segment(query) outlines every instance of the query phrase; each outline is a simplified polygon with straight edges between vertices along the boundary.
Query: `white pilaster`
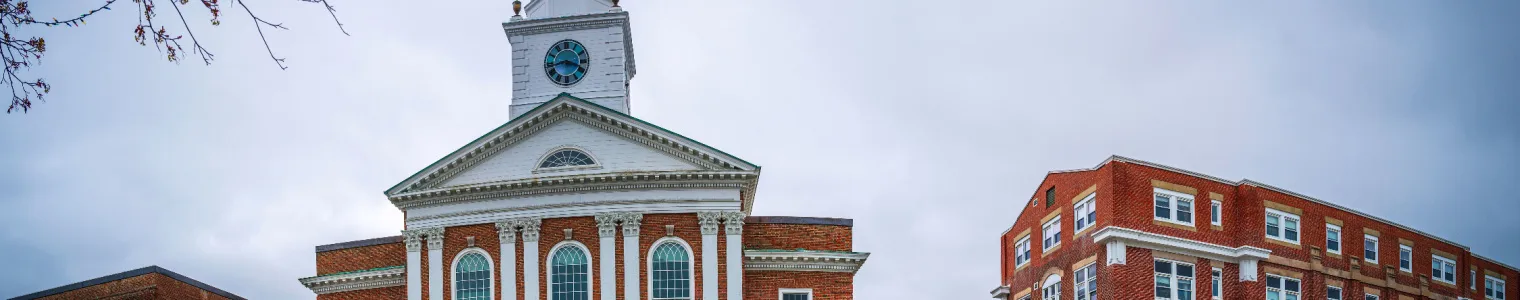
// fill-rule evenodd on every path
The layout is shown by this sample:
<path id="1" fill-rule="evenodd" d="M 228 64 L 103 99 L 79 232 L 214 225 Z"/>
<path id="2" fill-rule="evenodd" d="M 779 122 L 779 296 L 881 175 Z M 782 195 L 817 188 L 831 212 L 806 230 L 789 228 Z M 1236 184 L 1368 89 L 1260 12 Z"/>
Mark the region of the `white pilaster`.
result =
<path id="1" fill-rule="evenodd" d="M 1257 281 L 1258 265 L 1258 260 L 1251 259 L 1240 260 L 1239 267 L 1239 279 L 1241 282 L 1250 281 Z"/>
<path id="2" fill-rule="evenodd" d="M 501 285 L 499 289 L 502 300 L 516 300 L 516 259 L 516 222 L 512 221 L 496 223 L 500 244 L 500 271 Z"/>
<path id="3" fill-rule="evenodd" d="M 623 235 L 624 281 L 624 300 L 637 300 L 641 299 L 640 287 L 641 289 L 640 277 L 641 255 L 639 255 L 639 239 L 642 214 L 634 213 L 625 213 L 621 219 Z"/>
<path id="4" fill-rule="evenodd" d="M 406 255 L 407 263 L 406 269 L 407 283 L 407 300 L 422 300 L 421 260 L 422 234 L 417 230 L 403 230 L 403 234 L 407 251 Z"/>
<path id="5" fill-rule="evenodd" d="M 429 287 L 429 299 L 439 300 L 443 299 L 443 252 L 444 228 L 428 228 L 427 238 Z"/>
<path id="6" fill-rule="evenodd" d="M 743 212 L 735 211 L 725 214 L 725 227 L 724 229 L 726 237 L 725 246 L 726 278 L 727 300 L 743 300 L 742 273 L 742 252 L 743 248 L 742 239 L 742 233 L 744 222 L 746 216 Z"/>
<path id="7" fill-rule="evenodd" d="M 601 300 L 616 300 L 616 278 L 615 274 L 616 252 L 616 239 L 617 233 L 616 224 L 620 216 L 615 213 L 604 213 L 593 216 L 598 226 L 599 242 L 599 275 L 601 286 L 599 293 Z"/>
<path id="8" fill-rule="evenodd" d="M 537 218 L 528 218 L 520 221 L 522 228 L 522 234 L 524 249 L 524 277 L 525 290 L 524 292 L 526 300 L 540 300 L 539 272 L 540 268 L 539 261 L 539 249 L 538 244 L 541 219 Z"/>
<path id="9" fill-rule="evenodd" d="M 701 299 L 706 300 L 717 300 L 719 295 L 718 291 L 717 244 L 717 235 L 719 228 L 719 224 L 723 216 L 722 212 L 711 211 L 713 212 L 698 212 L 699 221 L 702 241 L 702 257 L 701 261 L 702 265 L 702 272 L 701 281 L 703 293 Z"/>

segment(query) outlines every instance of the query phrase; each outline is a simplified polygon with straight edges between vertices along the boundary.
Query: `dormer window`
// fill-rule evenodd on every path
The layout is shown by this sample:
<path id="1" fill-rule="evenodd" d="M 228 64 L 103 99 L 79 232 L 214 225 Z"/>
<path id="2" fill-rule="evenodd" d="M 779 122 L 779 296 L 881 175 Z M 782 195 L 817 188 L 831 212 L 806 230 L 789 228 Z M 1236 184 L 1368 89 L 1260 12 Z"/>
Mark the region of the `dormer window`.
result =
<path id="1" fill-rule="evenodd" d="M 563 148 L 555 151 L 545 157 L 538 166 L 539 169 L 543 169 L 564 168 L 582 166 L 592 166 L 596 165 L 595 160 L 588 154 L 578 149 L 570 148 Z"/>

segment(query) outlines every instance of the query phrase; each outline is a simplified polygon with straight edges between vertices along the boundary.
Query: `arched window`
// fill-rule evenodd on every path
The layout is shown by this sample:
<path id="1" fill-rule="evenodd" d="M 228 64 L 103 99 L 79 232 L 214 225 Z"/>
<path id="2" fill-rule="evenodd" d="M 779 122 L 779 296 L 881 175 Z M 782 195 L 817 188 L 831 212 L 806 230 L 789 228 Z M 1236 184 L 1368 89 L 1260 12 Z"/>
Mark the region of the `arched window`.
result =
<path id="1" fill-rule="evenodd" d="M 657 300 L 680 299 L 691 299 L 692 281 L 692 262 L 690 258 L 688 246 L 677 239 L 668 239 L 663 241 L 658 241 L 651 254 L 649 271 L 651 280 L 650 285 L 651 299 Z"/>
<path id="2" fill-rule="evenodd" d="M 584 249 L 577 245 L 567 244 L 558 247 L 552 254 L 549 274 L 550 278 L 550 284 L 551 300 L 589 300 L 590 277 L 589 273 L 590 267 L 588 257 Z"/>
<path id="3" fill-rule="evenodd" d="M 1060 282 L 1061 278 L 1059 274 L 1052 274 L 1046 278 L 1042 286 L 1042 300 L 1059 300 L 1060 292 Z"/>
<path id="4" fill-rule="evenodd" d="M 454 300 L 486 300 L 492 298 L 492 268 L 490 260 L 480 250 L 467 250 L 456 258 L 453 269 L 453 284 Z"/>
<path id="5" fill-rule="evenodd" d="M 589 155 L 581 150 L 570 148 L 566 148 L 555 151 L 544 158 L 538 167 L 539 169 L 596 165 L 595 160 Z"/>

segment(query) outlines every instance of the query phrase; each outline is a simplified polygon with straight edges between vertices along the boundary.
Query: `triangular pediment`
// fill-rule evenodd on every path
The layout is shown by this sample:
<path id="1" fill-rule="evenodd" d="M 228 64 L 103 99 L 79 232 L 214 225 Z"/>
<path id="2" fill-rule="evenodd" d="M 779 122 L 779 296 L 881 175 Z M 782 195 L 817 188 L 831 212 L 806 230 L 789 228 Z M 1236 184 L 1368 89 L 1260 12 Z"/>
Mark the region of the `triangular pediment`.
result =
<path id="1" fill-rule="evenodd" d="M 453 152 L 385 192 L 390 195 L 447 187 L 543 177 L 624 172 L 699 171 L 758 171 L 760 167 L 660 127 L 567 94 L 562 94 Z M 560 149 L 574 149 L 586 152 L 597 162 L 588 167 L 551 170 L 537 168 L 546 155 Z"/>

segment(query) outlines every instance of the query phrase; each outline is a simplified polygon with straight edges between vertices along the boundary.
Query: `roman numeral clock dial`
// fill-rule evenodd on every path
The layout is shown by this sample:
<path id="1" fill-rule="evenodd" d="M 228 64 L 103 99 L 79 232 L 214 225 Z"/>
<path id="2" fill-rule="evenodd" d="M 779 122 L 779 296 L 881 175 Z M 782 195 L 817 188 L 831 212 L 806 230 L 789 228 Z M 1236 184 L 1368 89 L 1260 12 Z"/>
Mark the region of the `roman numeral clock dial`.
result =
<path id="1" fill-rule="evenodd" d="M 564 40 L 556 43 L 548 49 L 544 59 L 544 67 L 547 77 L 552 81 L 562 86 L 570 86 L 580 81 L 586 74 L 590 59 L 587 49 L 579 42 L 572 40 Z"/>

